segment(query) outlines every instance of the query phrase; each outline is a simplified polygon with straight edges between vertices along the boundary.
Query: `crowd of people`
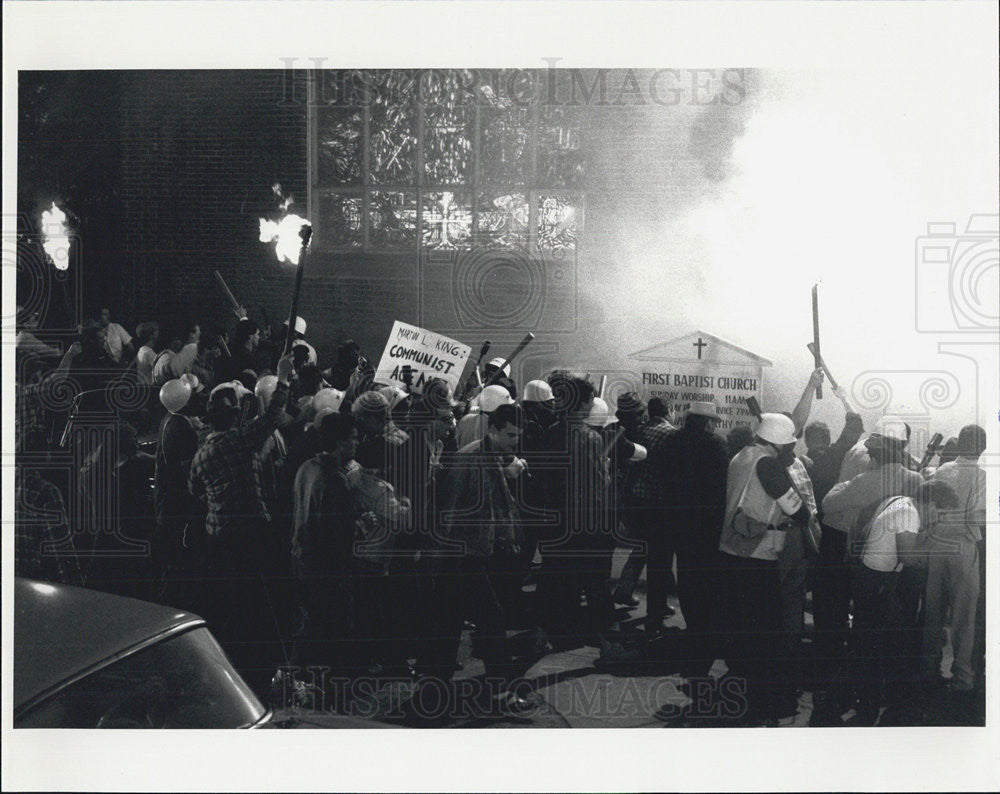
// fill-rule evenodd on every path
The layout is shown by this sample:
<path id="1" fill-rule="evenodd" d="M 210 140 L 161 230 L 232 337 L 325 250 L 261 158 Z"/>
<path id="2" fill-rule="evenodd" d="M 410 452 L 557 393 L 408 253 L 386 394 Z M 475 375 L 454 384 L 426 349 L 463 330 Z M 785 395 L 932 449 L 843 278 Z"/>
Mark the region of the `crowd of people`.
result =
<path id="1" fill-rule="evenodd" d="M 827 425 L 807 421 L 822 371 L 814 371 L 792 412 L 769 412 L 722 438 L 715 404 L 694 401 L 677 417 L 662 400 L 626 392 L 610 407 L 586 375 L 561 368 L 518 389 L 504 360 L 494 359 L 455 393 L 446 381 L 431 378 L 420 390 L 380 382 L 356 342 L 344 340 L 329 363 L 306 341 L 307 323 L 298 317 L 291 332 L 241 316 L 233 329 L 170 328 L 143 321 L 132 335 L 103 309 L 65 353 L 37 339 L 37 317 L 18 316 L 16 574 L 93 587 L 184 608 L 203 615 L 242 675 L 259 694 L 270 695 L 280 668 L 322 667 L 346 681 L 358 675 L 437 682 L 452 679 L 463 629 L 472 630 L 472 648 L 487 670 L 482 707 L 515 712 L 531 700 L 517 681 L 531 663 L 551 652 L 590 645 L 601 649 L 601 666 L 613 671 L 638 662 L 663 675 L 707 678 L 721 659 L 745 706 L 719 718 L 727 725 L 769 725 L 797 714 L 802 691 L 812 691 L 812 725 L 922 725 L 943 691 L 948 702 L 972 704 L 981 695 L 984 675 L 985 472 L 976 464 L 986 445 L 985 430 L 972 424 L 920 461 L 909 452 L 910 427 L 898 417 L 884 416 L 866 433 L 859 415 L 848 412 L 836 441 Z M 645 568 L 646 614 L 640 630 L 624 631 Z M 950 631 L 951 676 L 942 677 L 945 627 Z M 615 550 L 629 550 L 617 582 L 611 577 Z M 75 461 L 68 472 L 51 465 L 62 451 Z M 523 629 L 531 641 L 515 648 L 508 633 Z M 672 630 L 675 592 L 685 629 Z"/>

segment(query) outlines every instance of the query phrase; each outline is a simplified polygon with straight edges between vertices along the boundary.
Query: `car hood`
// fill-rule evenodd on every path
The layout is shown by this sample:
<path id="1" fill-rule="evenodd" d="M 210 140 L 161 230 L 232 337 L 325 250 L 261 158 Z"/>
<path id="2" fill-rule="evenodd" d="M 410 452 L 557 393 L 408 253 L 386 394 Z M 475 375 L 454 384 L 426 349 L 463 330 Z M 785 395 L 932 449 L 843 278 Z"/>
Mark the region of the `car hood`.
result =
<path id="1" fill-rule="evenodd" d="M 15 582 L 14 605 L 14 710 L 45 693 L 163 637 L 205 623 L 200 617 L 184 611 L 133 599 L 87 589 L 17 578 Z"/>

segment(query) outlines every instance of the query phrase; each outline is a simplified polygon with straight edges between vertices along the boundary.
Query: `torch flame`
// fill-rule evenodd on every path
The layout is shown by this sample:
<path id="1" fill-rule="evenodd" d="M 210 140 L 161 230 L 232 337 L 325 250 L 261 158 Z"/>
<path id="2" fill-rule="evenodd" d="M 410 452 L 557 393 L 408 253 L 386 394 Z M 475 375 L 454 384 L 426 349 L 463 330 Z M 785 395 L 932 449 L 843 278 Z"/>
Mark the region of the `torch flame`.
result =
<path id="1" fill-rule="evenodd" d="M 277 221 L 260 218 L 260 241 L 264 243 L 275 242 L 275 251 L 279 260 L 292 264 L 296 264 L 298 260 L 298 255 L 302 242 L 300 235 L 301 227 L 311 225 L 309 221 L 295 214 L 290 214 Z"/>
<path id="2" fill-rule="evenodd" d="M 69 254 L 71 241 L 68 235 L 65 213 L 53 202 L 50 210 L 43 211 L 41 218 L 41 230 L 43 237 L 43 247 L 47 255 L 57 269 L 65 271 L 69 266 Z"/>

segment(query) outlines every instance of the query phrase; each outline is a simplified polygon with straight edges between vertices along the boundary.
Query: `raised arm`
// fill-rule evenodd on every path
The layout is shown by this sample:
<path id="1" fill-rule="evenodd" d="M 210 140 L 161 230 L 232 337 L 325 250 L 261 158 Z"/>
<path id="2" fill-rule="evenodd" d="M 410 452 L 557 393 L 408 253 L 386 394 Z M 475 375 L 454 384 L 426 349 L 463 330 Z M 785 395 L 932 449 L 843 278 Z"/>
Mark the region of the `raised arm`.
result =
<path id="1" fill-rule="evenodd" d="M 822 384 L 824 376 L 822 368 L 817 368 L 811 374 L 803 393 L 793 411 L 791 417 L 794 423 L 796 437 L 802 432 L 808 420 L 816 388 Z"/>

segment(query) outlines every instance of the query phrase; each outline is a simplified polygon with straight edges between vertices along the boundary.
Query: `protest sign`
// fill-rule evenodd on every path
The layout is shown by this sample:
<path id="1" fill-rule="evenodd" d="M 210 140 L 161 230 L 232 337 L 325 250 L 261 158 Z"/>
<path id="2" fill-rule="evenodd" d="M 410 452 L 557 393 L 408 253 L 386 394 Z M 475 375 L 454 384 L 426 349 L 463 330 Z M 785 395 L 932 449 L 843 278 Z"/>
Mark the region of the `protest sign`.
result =
<path id="1" fill-rule="evenodd" d="M 447 337 L 400 321 L 395 321 L 387 343 L 376 371 L 376 381 L 404 387 L 403 368 L 408 365 L 412 373 L 412 390 L 418 393 L 422 392 L 424 383 L 431 378 L 440 378 L 449 384 L 454 391 L 471 352 L 470 347 Z"/>

